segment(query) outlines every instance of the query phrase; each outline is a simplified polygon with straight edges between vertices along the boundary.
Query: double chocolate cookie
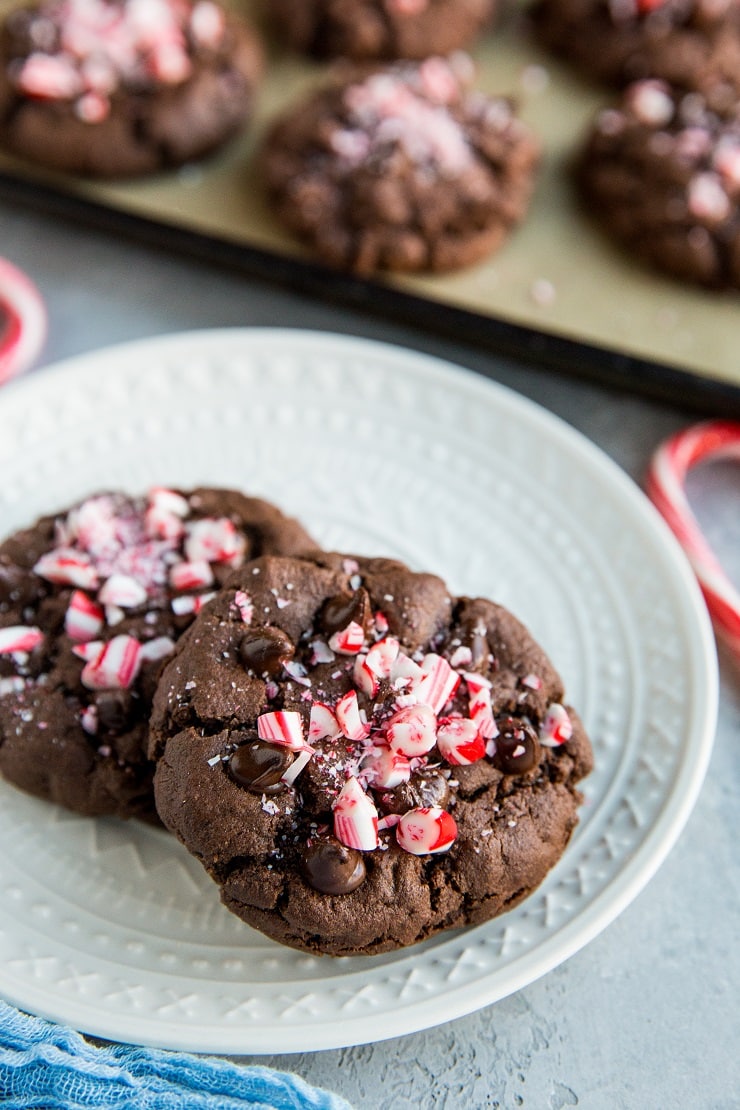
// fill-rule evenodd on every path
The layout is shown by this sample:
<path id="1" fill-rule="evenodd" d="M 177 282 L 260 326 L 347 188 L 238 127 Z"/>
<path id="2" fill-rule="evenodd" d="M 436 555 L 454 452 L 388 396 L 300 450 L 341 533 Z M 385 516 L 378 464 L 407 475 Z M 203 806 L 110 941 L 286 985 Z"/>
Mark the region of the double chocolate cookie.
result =
<path id="1" fill-rule="evenodd" d="M 701 91 L 713 106 L 726 109 L 740 97 L 740 7 L 735 0 L 539 0 L 532 12 L 536 33 L 545 45 L 575 65 L 588 76 L 609 83 L 623 85 L 642 78 L 660 78 L 687 90 Z"/>
<path id="2" fill-rule="evenodd" d="M 143 174 L 179 165 L 207 154 L 240 130 L 250 116 L 262 68 L 262 49 L 253 31 L 213 0 L 42 0 L 38 4 L 9 12 L 0 33 L 0 142 L 6 149 L 56 170 L 107 177 Z"/>
<path id="3" fill-rule="evenodd" d="M 471 44 L 491 21 L 497 8 L 496 0 L 270 0 L 270 15 L 280 34 L 296 49 L 322 57 L 344 56 L 358 60 L 407 58 L 420 59 L 435 54 L 445 54 Z"/>
<path id="4" fill-rule="evenodd" d="M 199 489 L 186 493 L 159 488 L 142 499 L 111 492 L 93 496 L 64 513 L 46 517 L 0 544 L 0 773 L 14 785 L 85 815 L 141 816 L 155 820 L 152 787 L 153 768 L 146 755 L 149 716 L 158 673 L 185 628 L 223 580 L 247 559 L 262 553 L 296 553 L 316 546 L 300 525 L 268 503 L 230 490 Z"/>
<path id="5" fill-rule="evenodd" d="M 521 623 L 493 601 L 451 597 L 439 577 L 413 572 L 396 561 L 317 553 L 306 559 L 265 557 L 241 567 L 183 636 L 163 672 L 154 703 L 149 753 L 157 762 L 155 793 L 159 815 L 218 882 L 224 903 L 243 920 L 280 942 L 314 953 L 349 955 L 377 953 L 412 944 L 445 929 L 483 922 L 519 903 L 536 887 L 560 857 L 577 822 L 578 783 L 592 766 L 591 747 L 576 713 L 565 705 L 561 678 Z"/>
<path id="6" fill-rule="evenodd" d="M 452 62 L 435 56 L 419 64 L 400 63 L 382 70 L 351 70 L 340 75 L 281 117 L 268 134 L 260 159 L 271 207 L 282 222 L 334 266 L 364 273 L 375 271 L 447 271 L 468 265 L 493 252 L 527 212 L 539 147 L 506 98 L 492 98 L 467 88 L 473 70 L 468 59 L 458 55 Z"/>
<path id="7" fill-rule="evenodd" d="M 660 81 L 643 81 L 630 85 L 618 106 L 600 112 L 577 164 L 578 183 L 586 205 L 601 220 L 608 232 L 629 248 L 632 253 L 674 277 L 716 287 L 740 288 L 740 101 L 730 113 L 716 113 L 699 93 L 679 93 Z"/>

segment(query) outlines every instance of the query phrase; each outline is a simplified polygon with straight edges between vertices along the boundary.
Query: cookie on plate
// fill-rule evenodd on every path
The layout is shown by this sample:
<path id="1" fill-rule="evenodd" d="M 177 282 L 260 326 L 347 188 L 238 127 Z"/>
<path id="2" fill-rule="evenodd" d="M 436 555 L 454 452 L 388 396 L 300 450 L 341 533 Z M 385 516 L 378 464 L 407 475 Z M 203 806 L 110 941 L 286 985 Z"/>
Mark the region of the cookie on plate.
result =
<path id="1" fill-rule="evenodd" d="M 205 156 L 239 131 L 249 118 L 262 68 L 262 49 L 254 32 L 236 16 L 228 13 L 214 0 L 42 0 L 36 5 L 17 9 L 7 15 L 0 34 L 0 144 L 8 150 L 50 168 L 82 175 L 124 177 L 166 169 Z"/>
<path id="2" fill-rule="evenodd" d="M 242 567 L 198 617 L 162 673 L 152 716 L 150 755 L 157 760 L 154 795 L 162 821 L 204 865 L 220 887 L 223 903 L 243 920 L 278 941 L 314 953 L 349 955 L 379 953 L 414 943 L 445 929 L 483 922 L 519 903 L 537 886 L 560 857 L 577 822 L 578 783 L 592 768 L 591 746 L 575 712 L 563 704 L 564 686 L 550 662 L 519 621 L 493 601 L 451 597 L 442 581 L 392 560 L 318 553 L 306 559 L 263 557 Z"/>
<path id="3" fill-rule="evenodd" d="M 701 91 L 717 107 L 728 107 L 740 97 L 740 7 L 735 0 L 539 0 L 532 12 L 536 32 L 543 44 L 575 65 L 587 76 L 609 83 L 623 85 L 642 78 L 659 78 L 689 90 Z"/>
<path id="4" fill-rule="evenodd" d="M 727 114 L 716 114 L 698 93 L 677 92 L 661 81 L 647 80 L 630 85 L 618 106 L 600 112 L 577 163 L 577 180 L 587 208 L 600 219 L 607 231 L 637 256 L 674 277 L 716 287 L 740 288 L 740 104 Z"/>
<path id="5" fill-rule="evenodd" d="M 246 559 L 266 552 L 293 553 L 316 546 L 301 526 L 269 503 L 228 490 L 200 488 L 188 493 L 159 488 L 140 498 L 112 492 L 92 496 L 68 511 L 46 517 L 0 544 L 0 774 L 14 785 L 85 815 L 153 816 L 152 767 L 146 756 L 148 722 L 158 671 L 180 635 L 221 582 Z"/>
<path id="6" fill-rule="evenodd" d="M 321 57 L 347 57 L 358 60 L 408 58 L 420 59 L 437 54 L 445 54 L 471 44 L 492 20 L 498 6 L 496 0 L 270 0 L 270 15 L 280 34 L 296 49 Z"/>
<path id="7" fill-rule="evenodd" d="M 539 144 L 516 115 L 510 100 L 468 90 L 473 65 L 461 54 L 450 61 L 437 57 L 375 70 L 345 69 L 278 119 L 267 136 L 260 158 L 269 201 L 277 217 L 331 265 L 361 273 L 377 271 L 446 271 L 470 265 L 494 251 L 528 211 Z"/>

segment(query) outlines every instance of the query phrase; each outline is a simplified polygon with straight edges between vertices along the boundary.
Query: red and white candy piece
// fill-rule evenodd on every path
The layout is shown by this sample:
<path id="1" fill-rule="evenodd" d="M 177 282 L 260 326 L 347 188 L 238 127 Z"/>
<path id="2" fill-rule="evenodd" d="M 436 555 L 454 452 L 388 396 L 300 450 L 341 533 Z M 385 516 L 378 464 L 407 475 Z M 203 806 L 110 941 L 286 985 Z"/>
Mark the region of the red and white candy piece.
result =
<path id="1" fill-rule="evenodd" d="M 169 573 L 169 581 L 172 588 L 178 590 L 189 590 L 207 587 L 212 585 L 214 581 L 213 573 L 210 563 L 205 560 L 180 562 L 171 567 Z"/>
<path id="2" fill-rule="evenodd" d="M 548 708 L 539 730 L 539 738 L 542 745 L 548 747 L 558 747 L 571 739 L 573 732 L 572 722 L 565 708 L 560 703 L 553 703 Z"/>
<path id="3" fill-rule="evenodd" d="M 141 644 L 134 638 L 127 635 L 119 635 L 104 644 L 99 652 L 85 664 L 81 676 L 81 682 L 87 689 L 127 689 L 132 685 L 138 673 L 141 663 Z"/>
<path id="4" fill-rule="evenodd" d="M 306 749 L 301 715 L 296 711 L 274 711 L 261 714 L 257 719 L 257 730 L 259 738 L 265 741 L 283 745 L 295 751 Z"/>
<path id="5" fill-rule="evenodd" d="M 246 541 L 236 528 L 232 521 L 227 518 L 205 518 L 186 525 L 185 555 L 188 561 L 197 563 L 202 561 L 220 563 L 235 567 L 239 565 L 243 557 Z"/>
<path id="6" fill-rule="evenodd" d="M 356 687 L 370 698 L 374 697 L 378 691 L 379 687 L 379 681 L 377 677 L 367 665 L 367 656 L 363 654 L 358 654 L 355 659 L 355 663 L 353 669 L 353 681 Z"/>
<path id="7" fill-rule="evenodd" d="M 309 728 L 309 741 L 314 741 L 326 738 L 334 738 L 340 735 L 342 731 L 335 715 L 331 708 L 321 703 L 314 702 L 311 706 Z"/>
<path id="8" fill-rule="evenodd" d="M 159 636 L 141 645 L 141 660 L 144 662 L 155 662 L 167 657 L 174 651 L 176 645 L 172 638 L 167 636 Z"/>
<path id="9" fill-rule="evenodd" d="M 671 529 L 686 553 L 697 577 L 717 633 L 740 662 L 740 593 L 728 577 L 704 536 L 689 503 L 685 490 L 686 477 L 691 468 L 699 463 L 719 459 L 740 459 L 740 423 L 718 420 L 702 422 L 676 434 L 660 446 L 653 456 L 647 475 L 647 493 Z"/>
<path id="10" fill-rule="evenodd" d="M 431 750 L 436 742 L 436 730 L 437 724 L 434 712 L 428 705 L 418 704 L 398 710 L 387 723 L 385 733 L 388 744 L 393 751 L 407 757 L 422 756 Z"/>
<path id="11" fill-rule="evenodd" d="M 116 573 L 109 577 L 98 592 L 98 600 L 104 605 L 112 605 L 124 609 L 137 607 L 145 603 L 147 599 L 147 589 L 138 581 L 129 575 Z"/>
<path id="12" fill-rule="evenodd" d="M 98 574 L 88 555 L 73 549 L 57 548 L 42 555 L 33 569 L 36 574 L 55 584 L 75 586 L 84 589 L 97 589 L 99 582 Z"/>
<path id="13" fill-rule="evenodd" d="M 412 682 L 411 692 L 416 695 L 418 702 L 429 706 L 435 714 L 439 713 L 454 694 L 461 680 L 459 675 L 444 658 L 434 653 L 429 653 L 424 658 L 421 664 L 421 676 L 418 681 Z"/>
<path id="14" fill-rule="evenodd" d="M 469 698 L 469 711 L 470 717 L 476 724 L 483 738 L 489 739 L 496 736 L 498 731 L 493 714 L 491 695 L 491 682 L 476 673 L 466 672 L 464 676 L 468 690 Z"/>
<path id="15" fill-rule="evenodd" d="M 406 756 L 388 747 L 376 747 L 362 760 L 361 769 L 363 775 L 373 789 L 386 789 L 391 790 L 409 780 L 411 772 L 410 762 Z"/>
<path id="16" fill-rule="evenodd" d="M 437 746 L 443 758 L 451 765 L 469 765 L 482 758 L 486 753 L 486 740 L 480 732 L 476 722 L 467 718 L 444 718 L 439 721 L 436 740 Z"/>
<path id="17" fill-rule="evenodd" d="M 89 598 L 87 594 L 80 590 L 75 590 L 71 596 L 68 608 L 65 615 L 65 633 L 73 640 L 83 642 L 94 640 L 104 625 L 104 612 L 102 607 Z"/>
<path id="18" fill-rule="evenodd" d="M 152 487 L 148 492 L 149 507 L 163 513 L 171 514 L 184 519 L 190 514 L 190 506 L 188 500 L 182 494 L 165 487 Z"/>
<path id="19" fill-rule="evenodd" d="M 402 815 L 396 829 L 397 842 L 402 849 L 414 855 L 434 854 L 448 851 L 457 837 L 457 827 L 452 815 L 439 807 L 419 807 L 408 811 Z"/>
<path id="20" fill-rule="evenodd" d="M 171 602 L 172 611 L 178 616 L 199 613 L 206 603 L 211 600 L 217 595 L 212 591 L 199 595 L 184 595 L 173 598 Z"/>
<path id="21" fill-rule="evenodd" d="M 378 827 L 378 812 L 373 802 L 365 792 L 356 778 L 350 777 L 344 785 L 333 803 L 334 825 L 334 836 L 345 846 L 362 851 L 372 851 L 379 846 Z"/>
<path id="22" fill-rule="evenodd" d="M 364 643 L 364 630 L 359 623 L 352 621 L 343 629 L 334 633 L 329 640 L 329 648 L 338 654 L 351 655 L 356 654 L 361 651 Z"/>
<path id="23" fill-rule="evenodd" d="M 30 652 L 43 641 L 44 635 L 38 628 L 26 626 L 11 626 L 0 629 L 0 654 L 10 654 L 18 652 Z"/>
<path id="24" fill-rule="evenodd" d="M 26 275 L 5 259 L 0 259 L 0 385 L 27 369 L 35 360 L 43 347 L 47 332 L 47 315 L 44 303 L 36 287 Z"/>
<path id="25" fill-rule="evenodd" d="M 334 710 L 338 723 L 344 736 L 351 740 L 360 741 L 366 739 L 370 732 L 370 726 L 367 722 L 364 714 L 360 709 L 356 693 L 353 689 L 347 693 L 336 703 Z"/>

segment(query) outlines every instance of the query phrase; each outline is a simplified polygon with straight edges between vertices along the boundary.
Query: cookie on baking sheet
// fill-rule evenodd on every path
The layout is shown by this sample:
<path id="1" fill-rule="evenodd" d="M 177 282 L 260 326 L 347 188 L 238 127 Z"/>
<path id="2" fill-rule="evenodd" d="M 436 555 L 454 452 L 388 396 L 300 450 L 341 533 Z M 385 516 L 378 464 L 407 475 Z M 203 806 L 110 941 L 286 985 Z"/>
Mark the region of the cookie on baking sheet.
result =
<path id="1" fill-rule="evenodd" d="M 575 65 L 585 74 L 602 81 L 622 85 L 644 78 L 660 78 L 684 88 L 703 92 L 717 108 L 728 107 L 740 97 L 740 6 L 736 0 L 539 0 L 532 11 L 535 30 L 543 44 Z"/>
<path id="2" fill-rule="evenodd" d="M 358 60 L 407 58 L 421 59 L 436 54 L 445 54 L 471 44 L 492 20 L 498 7 L 497 0 L 270 0 L 270 15 L 281 35 L 296 49 L 322 57 L 344 56 Z"/>
<path id="3" fill-rule="evenodd" d="M 421 63 L 399 63 L 380 70 L 342 69 L 331 81 L 282 115 L 269 132 L 261 152 L 261 166 L 270 204 L 277 217 L 332 265 L 365 274 L 374 271 L 447 271 L 470 265 L 494 251 L 528 210 L 539 146 L 506 99 L 468 90 L 473 65 L 463 54 L 450 59 L 430 58 Z"/>
<path id="4" fill-rule="evenodd" d="M 316 546 L 301 526 L 269 503 L 228 490 L 199 489 L 186 493 L 159 488 L 139 499 L 116 493 L 96 494 L 64 513 L 46 517 L 0 544 L 0 774 L 16 786 L 85 815 L 153 816 L 152 768 L 145 754 L 150 708 L 159 668 L 182 632 L 224 578 L 245 560 L 265 552 L 294 553 Z"/>
<path id="5" fill-rule="evenodd" d="M 249 118 L 262 69 L 262 49 L 254 32 L 234 14 L 229 14 L 214 0 L 43 0 L 7 14 L 0 36 L 0 146 L 52 169 L 103 177 L 129 176 L 163 170 L 206 155 L 238 132 Z"/>
<path id="6" fill-rule="evenodd" d="M 306 559 L 263 557 L 239 569 L 186 633 L 162 673 L 152 715 L 150 756 L 158 760 L 154 792 L 161 820 L 210 871 L 229 910 L 279 942 L 315 953 L 350 955 L 377 953 L 412 944 L 444 929 L 483 922 L 520 902 L 538 885 L 562 853 L 577 822 L 578 782 L 592 767 L 591 747 L 576 713 L 563 705 L 563 683 L 521 622 L 492 601 L 451 597 L 442 581 L 391 560 L 318 553 Z"/>
<path id="7" fill-rule="evenodd" d="M 740 102 L 731 113 L 720 115 L 712 111 L 700 94 L 673 92 L 663 81 L 647 80 L 630 85 L 618 106 L 600 112 L 577 163 L 577 180 L 587 208 L 600 220 L 607 231 L 637 256 L 674 277 L 716 287 L 740 288 Z"/>

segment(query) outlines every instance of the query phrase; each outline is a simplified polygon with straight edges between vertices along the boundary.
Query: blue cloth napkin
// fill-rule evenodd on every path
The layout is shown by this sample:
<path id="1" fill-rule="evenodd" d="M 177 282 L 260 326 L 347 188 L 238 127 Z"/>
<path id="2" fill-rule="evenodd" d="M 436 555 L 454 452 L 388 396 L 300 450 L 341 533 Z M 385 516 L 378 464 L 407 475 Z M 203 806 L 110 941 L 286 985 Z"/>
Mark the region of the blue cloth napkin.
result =
<path id="1" fill-rule="evenodd" d="M 241 1067 L 221 1059 L 117 1044 L 97 1048 L 72 1030 L 26 1015 L 0 1001 L 0 1105 L 6 1110 L 80 1110 L 91 1107 L 112 1110 L 249 1110 L 352 1110 L 347 1101 L 336 1095 L 310 1086 L 296 1075 L 257 1066 Z"/>

